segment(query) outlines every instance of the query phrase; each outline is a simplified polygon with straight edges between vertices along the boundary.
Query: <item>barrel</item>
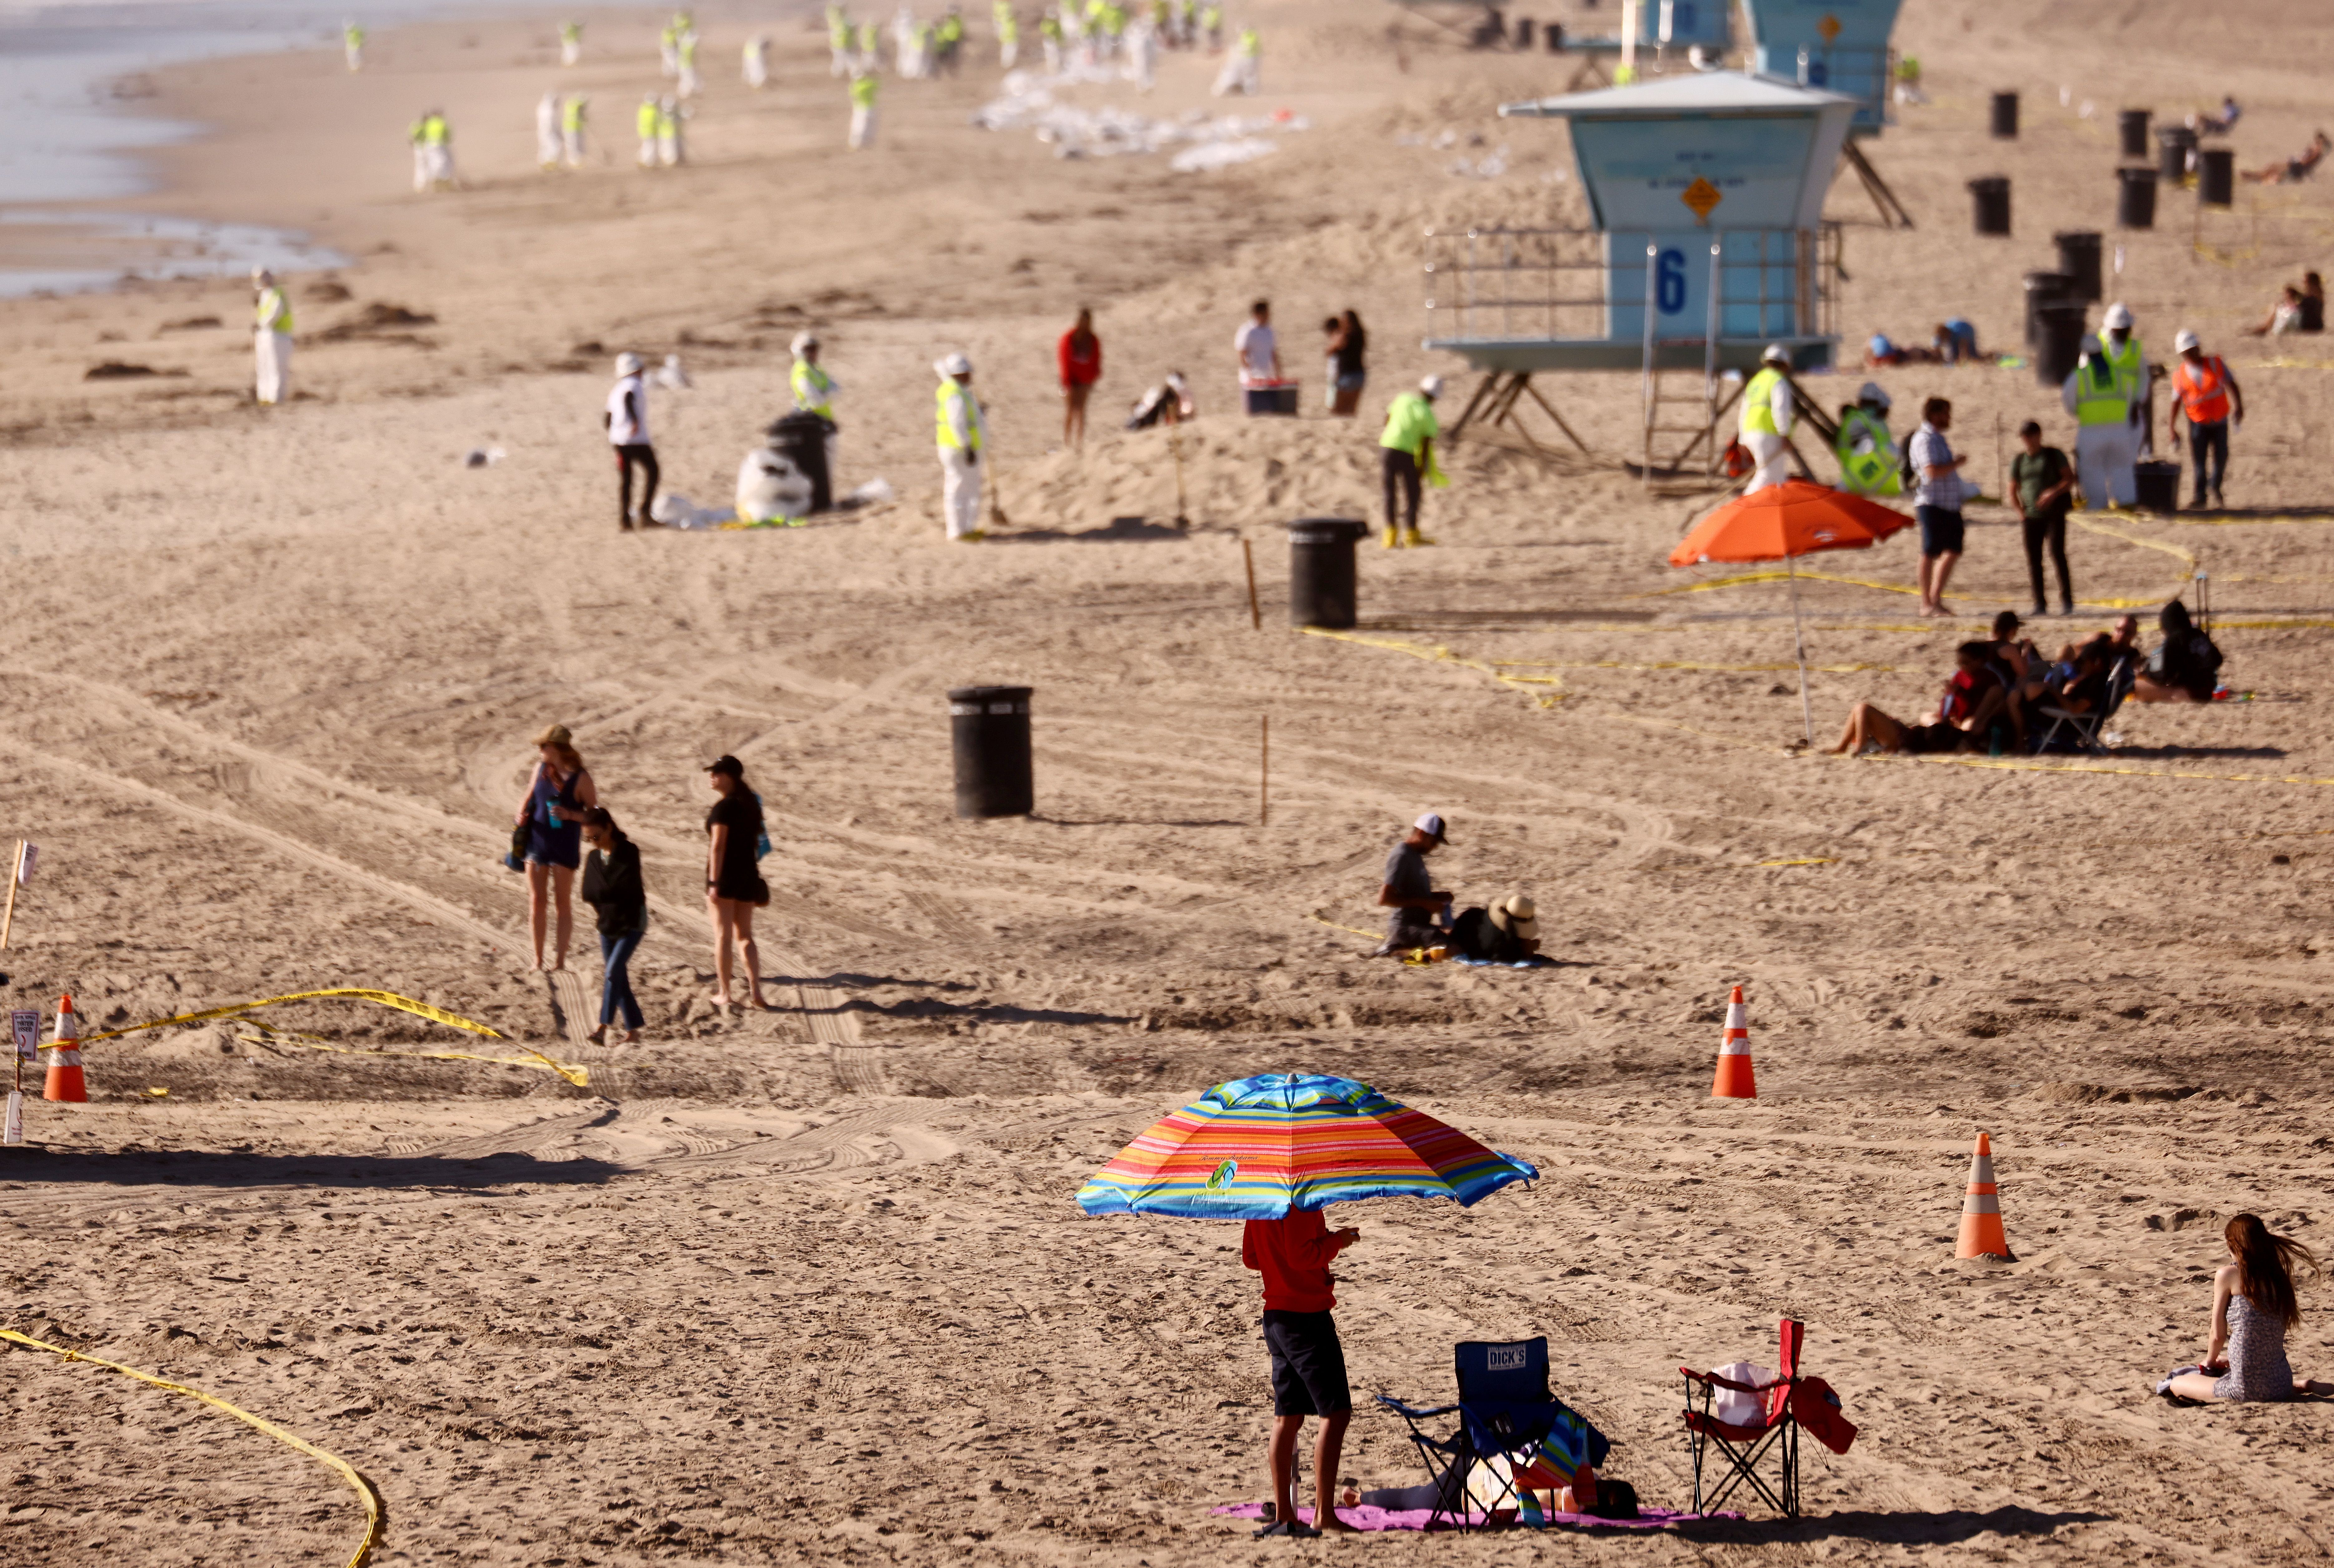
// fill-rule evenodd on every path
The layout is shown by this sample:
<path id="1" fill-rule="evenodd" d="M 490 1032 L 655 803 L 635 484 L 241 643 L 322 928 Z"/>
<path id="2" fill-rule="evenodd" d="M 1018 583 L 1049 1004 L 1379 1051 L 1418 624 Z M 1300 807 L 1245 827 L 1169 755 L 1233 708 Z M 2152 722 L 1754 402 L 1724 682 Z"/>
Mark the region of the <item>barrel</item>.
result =
<path id="1" fill-rule="evenodd" d="M 1532 18 L 1519 18 L 1513 25 L 1513 45 L 1519 51 L 1529 51 L 1534 45 L 1535 23 Z"/>
<path id="2" fill-rule="evenodd" d="M 2204 206 L 2226 207 L 2233 205 L 2235 178 L 2233 149 L 2206 149 L 2199 154 L 2199 202 Z"/>
<path id="3" fill-rule="evenodd" d="M 2154 167 L 2132 166 L 2120 168 L 2117 171 L 2119 184 L 2117 216 L 2117 227 L 2127 229 L 2152 229 L 2155 221 L 2159 170 Z"/>
<path id="4" fill-rule="evenodd" d="M 2060 388 L 2079 361 L 2081 343 L 2087 331 L 2087 305 L 2070 301 L 2049 304 L 2040 310 L 2034 360 L 2037 384 L 2049 389 Z"/>
<path id="5" fill-rule="evenodd" d="M 799 409 L 775 421 L 767 431 L 771 447 L 790 459 L 811 483 L 811 512 L 826 512 L 833 506 L 832 476 L 828 470 L 826 441 L 834 426 L 820 415 Z"/>
<path id="6" fill-rule="evenodd" d="M 2071 297 L 2094 303 L 2103 300 L 2102 261 L 2102 236 L 2098 232 L 2078 232 L 2059 233 L 2053 236 L 2059 258 L 2059 272 L 2073 279 L 2074 286 Z"/>
<path id="7" fill-rule="evenodd" d="M 2007 177 L 1987 177 L 1968 181 L 1974 198 L 1974 233 L 1982 236 L 2008 236 L 2011 233 L 2011 181 Z"/>
<path id="8" fill-rule="evenodd" d="M 2019 133 L 2019 95 L 2015 91 L 1996 92 L 1991 98 L 1991 135 L 1997 139 L 2017 139 Z"/>
<path id="9" fill-rule="evenodd" d="M 2120 156 L 2127 159 L 2144 161 L 2148 158 L 2148 147 L 2151 110 L 2121 110 L 2117 116 Z"/>
<path id="10" fill-rule="evenodd" d="M 2159 149 L 2158 166 L 2162 182 L 2175 186 L 2184 185 L 2187 178 L 2187 161 L 2197 142 L 2196 134 L 2185 125 L 2171 125 L 2156 129 L 2156 134 Z"/>
<path id="11" fill-rule="evenodd" d="M 2169 515 L 2177 512 L 2181 467 L 2177 462 L 2140 461 L 2135 467 L 2136 504 L 2140 510 Z"/>
<path id="12" fill-rule="evenodd" d="M 2025 320 L 2024 342 L 2030 349 L 2040 343 L 2040 311 L 2049 305 L 2079 302 L 2074 291 L 2076 280 L 2063 272 L 2043 271 L 2024 274 L 2025 301 Z"/>
<path id="13" fill-rule="evenodd" d="M 1290 550 L 1289 606 L 1291 625 L 1339 630 L 1355 627 L 1357 618 L 1357 574 L 1355 546 L 1370 531 L 1367 522 L 1346 518 L 1306 518 L 1288 524 Z"/>
<path id="14" fill-rule="evenodd" d="M 1034 806 L 1029 713 L 1031 687 L 983 686 L 951 689 L 947 693 L 951 719 L 956 813 L 960 818 L 983 818 L 1029 814 Z"/>

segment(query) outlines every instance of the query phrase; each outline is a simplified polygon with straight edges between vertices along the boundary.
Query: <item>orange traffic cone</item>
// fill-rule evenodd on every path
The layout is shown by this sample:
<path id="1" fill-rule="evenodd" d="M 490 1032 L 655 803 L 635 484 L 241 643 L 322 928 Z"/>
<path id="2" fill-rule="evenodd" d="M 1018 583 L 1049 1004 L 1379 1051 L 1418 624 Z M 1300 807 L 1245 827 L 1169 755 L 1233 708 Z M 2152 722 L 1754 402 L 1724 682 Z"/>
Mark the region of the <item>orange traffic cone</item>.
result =
<path id="1" fill-rule="evenodd" d="M 1752 1059 L 1748 1044 L 1747 1012 L 1741 986 L 1731 988 L 1712 1092 L 1712 1098 L 1757 1098 Z"/>
<path id="2" fill-rule="evenodd" d="M 86 1102 L 88 1098 L 78 1039 L 79 1024 L 70 995 L 61 997 L 45 1081 L 44 1099 L 53 1101 Z"/>
<path id="3" fill-rule="evenodd" d="M 1959 1258 L 1991 1256 L 2012 1259 L 2002 1225 L 1989 1137 L 1982 1131 L 1977 1137 L 1961 1221 L 1955 1255 Z"/>

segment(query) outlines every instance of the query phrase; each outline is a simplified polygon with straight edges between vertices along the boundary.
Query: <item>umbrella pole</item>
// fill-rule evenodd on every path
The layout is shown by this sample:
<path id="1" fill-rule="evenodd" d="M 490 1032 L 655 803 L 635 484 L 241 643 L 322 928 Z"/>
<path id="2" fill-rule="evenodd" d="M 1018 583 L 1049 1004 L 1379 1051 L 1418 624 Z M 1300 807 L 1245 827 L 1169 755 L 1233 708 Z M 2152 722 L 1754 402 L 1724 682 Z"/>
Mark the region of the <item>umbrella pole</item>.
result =
<path id="1" fill-rule="evenodd" d="M 1809 700 L 1802 626 L 1794 558 L 1786 554 L 1787 571 L 1789 576 L 1794 619 L 1795 648 L 1802 702 L 1804 732 L 1807 743 L 1811 746 L 1813 741 L 1811 707 Z"/>

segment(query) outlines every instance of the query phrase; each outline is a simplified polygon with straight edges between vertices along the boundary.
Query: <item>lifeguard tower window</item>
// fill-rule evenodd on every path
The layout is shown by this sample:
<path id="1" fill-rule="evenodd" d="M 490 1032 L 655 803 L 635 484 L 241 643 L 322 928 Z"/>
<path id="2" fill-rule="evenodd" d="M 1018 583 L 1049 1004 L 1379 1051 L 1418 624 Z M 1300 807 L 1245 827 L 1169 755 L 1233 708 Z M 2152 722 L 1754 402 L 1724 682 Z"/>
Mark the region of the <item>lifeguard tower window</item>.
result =
<path id="1" fill-rule="evenodd" d="M 1751 33 L 1753 69 L 1760 74 L 1838 93 L 1857 101 L 1851 133 L 1858 137 L 1877 136 L 1887 123 L 1895 63 L 1890 39 L 1902 0 L 1741 0 Z"/>

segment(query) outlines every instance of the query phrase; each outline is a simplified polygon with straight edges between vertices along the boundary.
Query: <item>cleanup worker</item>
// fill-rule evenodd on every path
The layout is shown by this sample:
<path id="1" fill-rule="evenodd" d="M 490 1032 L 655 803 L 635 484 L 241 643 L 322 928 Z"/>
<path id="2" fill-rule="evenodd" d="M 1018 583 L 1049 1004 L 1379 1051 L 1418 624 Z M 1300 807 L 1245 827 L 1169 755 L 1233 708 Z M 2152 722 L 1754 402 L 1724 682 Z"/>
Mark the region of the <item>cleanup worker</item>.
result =
<path id="1" fill-rule="evenodd" d="M 1741 398 L 1739 437 L 1757 464 L 1745 495 L 1783 483 L 1789 476 L 1787 438 L 1792 428 L 1796 411 L 1792 384 L 1788 375 L 1789 355 L 1783 345 L 1775 342 L 1763 350 L 1760 368 L 1746 386 Z"/>
<path id="2" fill-rule="evenodd" d="M 433 159 L 426 132 L 429 116 L 427 112 L 409 128 L 409 138 L 413 158 L 413 185 L 416 193 L 426 193 L 430 188 Z"/>
<path id="3" fill-rule="evenodd" d="M 1440 432 L 1432 405 L 1443 390 L 1442 378 L 1430 374 L 1422 380 L 1417 390 L 1397 394 L 1389 403 L 1387 421 L 1380 440 L 1386 523 L 1384 533 L 1384 547 L 1421 547 L 1434 543 L 1420 534 L 1419 520 L 1423 482 L 1442 488 L 1450 482 L 1435 462 L 1434 443 Z M 1407 509 L 1399 511 L 1398 501 Z"/>
<path id="4" fill-rule="evenodd" d="M 564 149 L 560 94 L 553 91 L 545 93 L 538 102 L 535 114 L 535 129 L 539 168 L 547 172 L 560 165 Z"/>
<path id="5" fill-rule="evenodd" d="M 2102 321 L 2107 333 L 2102 344 L 2108 362 L 2123 385 L 2129 411 L 2129 421 L 2135 428 L 2135 462 L 2138 455 L 2152 455 L 2152 371 L 2146 361 L 2144 350 L 2134 332 L 2134 319 L 2127 305 L 2119 301 L 2110 305 Z"/>
<path id="6" fill-rule="evenodd" d="M 290 399 L 289 377 L 294 341 L 293 313 L 285 293 L 272 272 L 262 267 L 254 269 L 253 280 L 257 292 L 255 314 L 256 397 L 261 406 L 274 406 Z"/>
<path id="7" fill-rule="evenodd" d="M 678 75 L 679 63 L 679 41 L 680 31 L 680 18 L 679 14 L 660 31 L 661 72 L 669 81 Z"/>
<path id="8" fill-rule="evenodd" d="M 993 12 L 997 36 L 998 41 L 1000 65 L 1003 70 L 1009 72 L 1016 68 L 1018 56 L 1018 23 L 1011 0 L 994 0 Z"/>
<path id="9" fill-rule="evenodd" d="M 676 95 L 681 101 L 697 96 L 700 87 L 700 80 L 696 63 L 699 39 L 693 28 L 680 36 L 677 45 L 678 63 Z"/>
<path id="10" fill-rule="evenodd" d="M 765 34 L 756 34 L 747 39 L 741 50 L 741 76 L 748 89 L 758 91 L 767 86 L 768 79 L 767 52 L 768 41 Z"/>
<path id="11" fill-rule="evenodd" d="M 682 133 L 683 110 L 673 96 L 664 96 L 657 101 L 656 136 L 659 158 L 664 167 L 678 167 L 685 161 L 685 145 Z"/>
<path id="12" fill-rule="evenodd" d="M 2242 391 L 2223 358 L 2204 355 L 2196 332 L 2184 329 L 2175 339 L 2179 360 L 2170 378 L 2176 402 L 2167 418 L 2170 446 L 2176 455 L 2182 443 L 2177 422 L 2185 417 L 2189 425 L 2195 471 L 2191 510 L 2201 510 L 2205 506 L 2208 476 L 2213 506 L 2223 508 L 2223 481 L 2227 465 L 2231 428 L 2241 423 L 2243 412 Z"/>
<path id="13" fill-rule="evenodd" d="M 830 4 L 825 8 L 831 53 L 830 75 L 838 78 L 852 75 L 854 31 L 845 8 L 838 4 Z"/>
<path id="14" fill-rule="evenodd" d="M 847 145 L 855 150 L 870 148 L 874 144 L 876 133 L 876 101 L 879 78 L 871 71 L 855 73 L 850 81 L 849 94 L 852 106 Z"/>
<path id="15" fill-rule="evenodd" d="M 2136 432 L 2129 422 L 2130 402 L 2124 377 L 2116 370 L 2098 337 L 2088 333 L 2082 341 L 2082 359 L 2062 387 L 2062 404 L 2078 420 L 2077 460 L 2078 479 L 2087 508 L 2136 504 Z"/>
<path id="16" fill-rule="evenodd" d="M 1233 53 L 1216 80 L 1211 90 L 1214 96 L 1221 97 L 1235 94 L 1252 96 L 1260 93 L 1260 35 L 1254 26 L 1241 29 Z"/>
<path id="17" fill-rule="evenodd" d="M 959 351 L 934 362 L 940 379 L 936 401 L 936 440 L 943 475 L 947 536 L 950 541 L 979 542 L 987 536 L 979 525 L 982 480 L 979 466 L 985 447 L 985 424 L 980 405 L 970 390 L 973 370 L 968 358 Z"/>
<path id="18" fill-rule="evenodd" d="M 587 95 L 574 93 L 565 98 L 562 112 L 561 135 L 563 155 L 568 168 L 581 168 L 585 157 L 588 101 Z"/>
<path id="19" fill-rule="evenodd" d="M 614 365 L 618 378 L 609 396 L 603 423 L 616 458 L 620 480 L 620 527 L 624 531 L 656 525 L 651 516 L 661 474 L 651 439 L 643 360 L 634 352 L 620 353 Z M 637 513 L 630 501 L 634 467 L 641 468 L 644 486 Z"/>
<path id="20" fill-rule="evenodd" d="M 870 21 L 860 24 L 857 31 L 858 45 L 857 70 L 873 73 L 880 66 L 880 28 L 876 23 Z"/>
<path id="21" fill-rule="evenodd" d="M 660 164 L 659 139 L 660 110 L 657 97 L 651 93 L 644 97 L 636 111 L 636 132 L 639 139 L 638 164 L 642 168 L 653 168 Z"/>
<path id="22" fill-rule="evenodd" d="M 1042 50 L 1046 72 L 1050 74 L 1059 74 L 1063 64 L 1063 30 L 1061 21 L 1055 11 L 1048 9 L 1041 14 L 1038 24 Z"/>
<path id="23" fill-rule="evenodd" d="M 1201 25 L 1206 35 L 1206 46 L 1210 53 L 1220 52 L 1222 47 L 1223 8 L 1220 4 L 1206 4 L 1201 11 Z"/>
<path id="24" fill-rule="evenodd" d="M 582 55 L 584 25 L 579 22 L 569 20 L 562 23 L 559 28 L 562 65 L 571 67 L 580 64 Z"/>
<path id="25" fill-rule="evenodd" d="M 954 75 L 960 68 L 960 53 L 965 30 L 961 14 L 952 6 L 942 17 L 934 30 L 935 47 L 934 53 L 936 72 L 943 71 Z"/>
<path id="26" fill-rule="evenodd" d="M 427 149 L 430 186 L 451 188 L 456 182 L 449 125 L 442 111 L 434 109 L 426 115 L 422 123 L 423 140 Z"/>
<path id="27" fill-rule="evenodd" d="M 1857 404 L 1842 411 L 1836 450 L 1841 471 L 1841 490 L 1860 495 L 1895 495 L 1901 494 L 1901 455 L 1887 428 L 1886 416 L 1893 404 L 1884 390 L 1869 380 L 1861 387 Z"/>
<path id="28" fill-rule="evenodd" d="M 362 70 L 363 49 L 367 35 L 365 30 L 353 20 L 344 22 L 343 32 L 344 53 L 348 71 L 353 73 Z"/>
<path id="29" fill-rule="evenodd" d="M 825 424 L 824 446 L 828 482 L 832 492 L 839 483 L 837 428 L 832 401 L 841 387 L 819 364 L 821 341 L 815 334 L 807 331 L 798 333 L 789 345 L 793 359 L 789 382 L 795 410 L 817 415 Z"/>

